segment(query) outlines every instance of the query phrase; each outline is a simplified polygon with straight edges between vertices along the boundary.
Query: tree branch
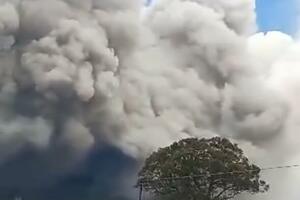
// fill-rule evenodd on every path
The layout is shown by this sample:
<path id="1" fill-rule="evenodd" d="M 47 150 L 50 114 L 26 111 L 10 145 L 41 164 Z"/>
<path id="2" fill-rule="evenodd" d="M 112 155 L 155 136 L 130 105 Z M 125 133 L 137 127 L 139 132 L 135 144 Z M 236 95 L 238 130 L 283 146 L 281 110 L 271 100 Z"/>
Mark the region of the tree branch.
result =
<path id="1" fill-rule="evenodd" d="M 220 192 L 218 193 L 220 194 L 218 194 L 212 199 L 216 200 L 227 191 L 233 188 L 232 186 L 228 187 L 222 188 L 224 189 Z M 233 194 L 233 196 L 234 196 L 234 195 Z"/>
<path id="2" fill-rule="evenodd" d="M 212 197 L 212 196 L 213 182 L 211 181 L 209 181 L 209 184 L 207 196 Z"/>
<path id="3" fill-rule="evenodd" d="M 224 200 L 226 200 L 231 199 L 242 192 L 239 191 L 232 194 L 232 195 L 224 198 Z"/>

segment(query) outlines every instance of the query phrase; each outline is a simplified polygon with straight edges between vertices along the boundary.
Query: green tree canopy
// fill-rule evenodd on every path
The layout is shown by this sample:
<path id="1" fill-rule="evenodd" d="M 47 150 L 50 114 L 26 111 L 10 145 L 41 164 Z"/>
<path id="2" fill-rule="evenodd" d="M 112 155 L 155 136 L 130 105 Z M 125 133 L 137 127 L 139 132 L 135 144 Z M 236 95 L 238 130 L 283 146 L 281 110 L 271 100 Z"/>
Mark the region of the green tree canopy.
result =
<path id="1" fill-rule="evenodd" d="M 246 192 L 253 194 L 267 191 L 269 187 L 267 183 L 260 179 L 260 168 L 249 162 L 248 158 L 244 156 L 243 152 L 237 145 L 232 143 L 227 139 L 218 137 L 208 139 L 199 139 L 195 138 L 185 139 L 174 143 L 168 147 L 160 149 L 152 154 L 145 162 L 145 164 L 139 174 L 138 184 L 142 184 L 145 189 L 153 193 L 156 199 L 185 200 L 224 200 L 231 199 L 237 195 Z"/>

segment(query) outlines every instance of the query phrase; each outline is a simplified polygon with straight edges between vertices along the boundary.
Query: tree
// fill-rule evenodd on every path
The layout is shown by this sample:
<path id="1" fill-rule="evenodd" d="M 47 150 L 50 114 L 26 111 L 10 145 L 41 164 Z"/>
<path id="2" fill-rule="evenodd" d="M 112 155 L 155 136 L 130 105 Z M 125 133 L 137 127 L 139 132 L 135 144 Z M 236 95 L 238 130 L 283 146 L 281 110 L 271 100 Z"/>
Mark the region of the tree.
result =
<path id="1" fill-rule="evenodd" d="M 155 152 L 146 159 L 145 164 L 139 174 L 138 184 L 143 186 L 146 190 L 153 193 L 156 199 L 177 200 L 226 200 L 231 199 L 244 192 L 248 192 L 252 194 L 262 192 L 266 192 L 269 188 L 268 184 L 264 181 L 260 179 L 260 168 L 254 164 L 250 164 L 248 158 L 244 156 L 243 152 L 237 145 L 232 143 L 227 139 L 218 137 L 208 139 L 200 139 L 194 138 L 186 139 L 173 143 L 170 147 L 162 148 Z"/>

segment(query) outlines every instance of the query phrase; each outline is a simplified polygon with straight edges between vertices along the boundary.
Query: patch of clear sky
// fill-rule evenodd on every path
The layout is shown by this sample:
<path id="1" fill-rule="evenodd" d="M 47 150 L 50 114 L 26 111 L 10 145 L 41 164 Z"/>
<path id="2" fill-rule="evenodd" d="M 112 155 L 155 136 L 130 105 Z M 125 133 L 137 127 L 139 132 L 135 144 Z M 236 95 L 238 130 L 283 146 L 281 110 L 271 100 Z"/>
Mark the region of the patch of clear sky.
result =
<path id="1" fill-rule="evenodd" d="M 270 31 L 279 31 L 284 32 L 288 34 L 293 35 L 299 30 L 300 4 L 300 0 L 256 0 L 256 4 L 257 22 L 259 29 L 259 31 L 265 32 Z"/>

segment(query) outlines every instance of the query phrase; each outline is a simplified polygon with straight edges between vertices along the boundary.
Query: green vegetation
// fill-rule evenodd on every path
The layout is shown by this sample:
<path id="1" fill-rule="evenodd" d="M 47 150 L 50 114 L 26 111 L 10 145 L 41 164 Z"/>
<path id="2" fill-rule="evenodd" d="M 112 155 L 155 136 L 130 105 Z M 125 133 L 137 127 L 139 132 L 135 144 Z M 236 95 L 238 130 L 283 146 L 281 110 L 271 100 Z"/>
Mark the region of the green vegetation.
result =
<path id="1" fill-rule="evenodd" d="M 166 200 L 226 200 L 231 199 L 240 194 L 246 192 L 253 194 L 262 192 L 266 192 L 269 188 L 268 184 L 264 181 L 260 179 L 260 168 L 253 164 L 249 163 L 249 161 L 237 144 L 233 144 L 228 139 L 217 137 L 209 139 L 199 139 L 195 138 L 185 139 L 174 143 L 168 147 L 160 149 L 152 154 L 146 161 L 144 166 L 140 172 L 138 183 L 143 185 L 146 190 L 154 194 L 155 199 Z"/>

